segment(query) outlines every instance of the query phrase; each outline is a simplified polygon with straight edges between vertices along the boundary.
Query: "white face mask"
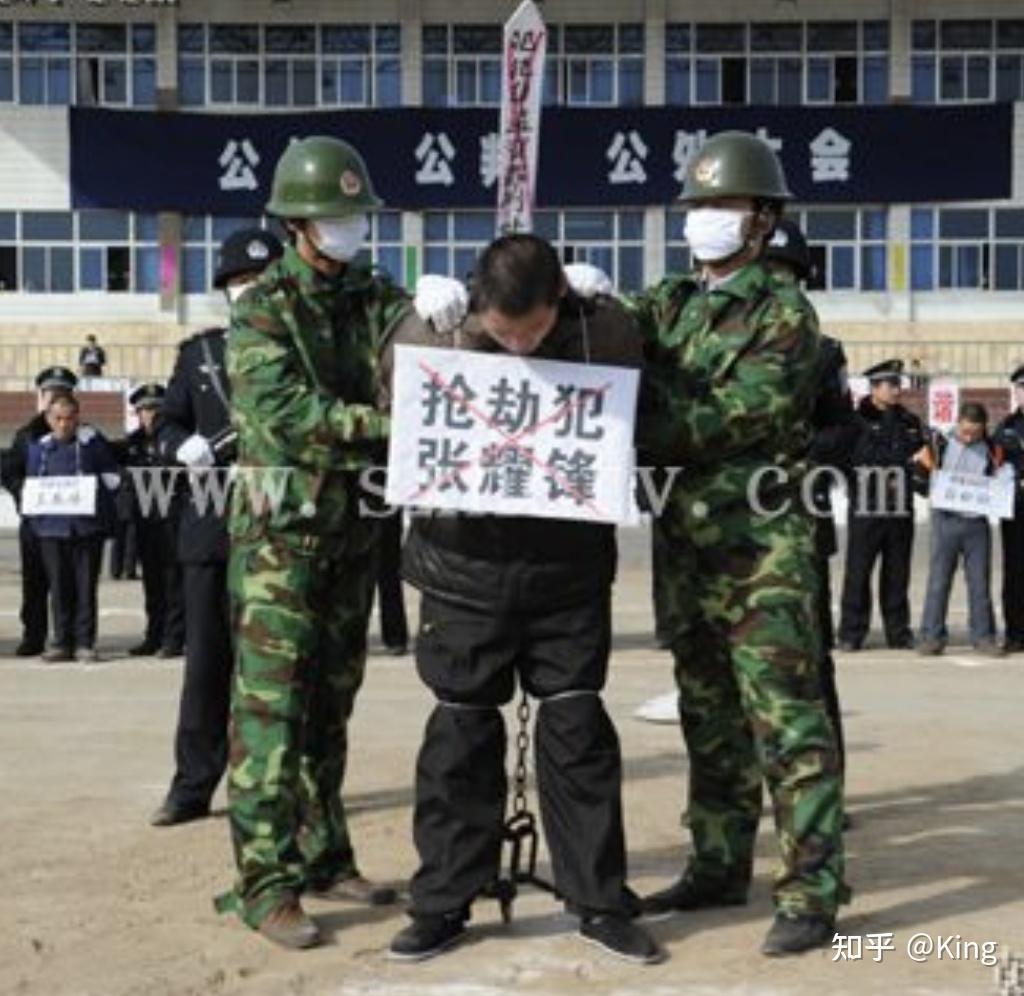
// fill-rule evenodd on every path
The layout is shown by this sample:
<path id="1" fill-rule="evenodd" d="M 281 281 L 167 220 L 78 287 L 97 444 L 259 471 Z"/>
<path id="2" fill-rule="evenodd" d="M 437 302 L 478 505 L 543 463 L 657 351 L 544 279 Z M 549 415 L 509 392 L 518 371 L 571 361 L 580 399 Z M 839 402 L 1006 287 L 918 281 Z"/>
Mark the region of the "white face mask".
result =
<path id="1" fill-rule="evenodd" d="M 727 258 L 742 249 L 746 241 L 743 231 L 743 224 L 748 212 L 731 209 L 707 208 L 694 208 L 686 213 L 684 236 L 694 256 L 702 262 L 713 262 Z"/>
<path id="2" fill-rule="evenodd" d="M 342 218 L 317 218 L 313 224 L 312 240 L 321 253 L 333 260 L 346 262 L 354 258 L 360 251 L 369 233 L 369 222 L 365 214 Z"/>
<path id="3" fill-rule="evenodd" d="M 233 304 L 243 295 L 245 291 L 249 289 L 255 281 L 250 280 L 240 283 L 229 285 L 225 288 L 225 292 L 228 299 L 229 305 Z"/>

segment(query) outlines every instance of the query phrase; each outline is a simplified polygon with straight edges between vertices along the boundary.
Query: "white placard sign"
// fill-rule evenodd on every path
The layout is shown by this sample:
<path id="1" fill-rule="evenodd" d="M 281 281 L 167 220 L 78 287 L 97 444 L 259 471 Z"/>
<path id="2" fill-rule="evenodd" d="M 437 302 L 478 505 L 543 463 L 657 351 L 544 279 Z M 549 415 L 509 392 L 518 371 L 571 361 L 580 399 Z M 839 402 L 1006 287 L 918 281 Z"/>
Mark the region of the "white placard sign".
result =
<path id="1" fill-rule="evenodd" d="M 937 470 L 933 477 L 931 487 L 931 505 L 936 509 L 973 515 L 992 516 L 1004 519 L 1012 519 L 1014 514 L 1014 480 L 1007 476 L 989 476 Z"/>
<path id="2" fill-rule="evenodd" d="M 870 395 L 870 383 L 867 377 L 860 375 L 848 377 L 848 385 L 851 395 L 852 403 L 855 408 L 859 405 L 862 399 Z"/>
<path id="3" fill-rule="evenodd" d="M 633 496 L 634 465 L 633 434 L 639 375 L 637 370 L 453 350 L 402 346 L 396 347 L 387 496 L 388 504 L 474 512 L 615 523 L 634 523 L 638 517 Z"/>
<path id="4" fill-rule="evenodd" d="M 97 476 L 66 476 L 26 477 L 22 493 L 21 512 L 24 516 L 56 515 L 75 516 L 94 516 L 96 507 Z"/>

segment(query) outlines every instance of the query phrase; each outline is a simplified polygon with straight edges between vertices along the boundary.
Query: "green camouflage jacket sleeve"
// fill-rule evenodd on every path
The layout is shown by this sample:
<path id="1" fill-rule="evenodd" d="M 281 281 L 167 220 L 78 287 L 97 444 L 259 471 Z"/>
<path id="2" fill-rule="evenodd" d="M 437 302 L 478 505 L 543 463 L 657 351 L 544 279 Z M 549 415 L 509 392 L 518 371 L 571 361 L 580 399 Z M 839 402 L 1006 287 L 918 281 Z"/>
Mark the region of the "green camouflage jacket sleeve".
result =
<path id="1" fill-rule="evenodd" d="M 820 341 L 815 311 L 797 287 L 777 282 L 756 264 L 741 271 L 725 290 L 701 292 L 689 281 L 666 282 L 635 306 L 648 346 L 649 398 L 641 429 L 641 443 L 660 461 L 688 464 L 719 463 L 743 452 L 791 452 L 805 444 Z"/>

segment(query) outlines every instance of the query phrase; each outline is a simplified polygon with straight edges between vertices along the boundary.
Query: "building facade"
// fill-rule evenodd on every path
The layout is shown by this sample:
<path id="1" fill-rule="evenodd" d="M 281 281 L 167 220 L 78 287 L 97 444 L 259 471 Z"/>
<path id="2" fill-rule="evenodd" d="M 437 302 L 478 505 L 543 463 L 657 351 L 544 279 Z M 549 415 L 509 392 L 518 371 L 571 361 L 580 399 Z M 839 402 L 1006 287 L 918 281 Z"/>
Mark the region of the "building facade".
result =
<path id="1" fill-rule="evenodd" d="M 0 377 L 18 382 L 44 362 L 60 359 L 91 330 L 107 345 L 113 371 L 129 376 L 166 376 L 177 340 L 188 331 L 225 320 L 222 300 L 211 289 L 216 244 L 235 226 L 268 220 L 201 212 L 73 207 L 68 109 L 100 107 L 169 115 L 182 111 L 232 116 L 394 108 L 494 108 L 500 100 L 501 27 L 515 3 L 466 0 L 456 6 L 444 0 L 256 0 L 23 3 L 0 3 Z M 898 352 L 931 372 L 955 372 L 968 383 L 994 386 L 1024 352 L 1024 1 L 862 0 L 858 3 L 661 0 L 549 0 L 541 5 L 550 32 L 543 95 L 548 108 L 600 107 L 634 113 L 665 106 L 714 114 L 752 106 L 770 114 L 793 108 L 878 108 L 878 143 L 886 143 L 885 115 L 913 105 L 961 108 L 1011 102 L 1009 196 L 997 199 L 900 202 L 871 194 L 856 203 L 798 202 L 791 209 L 807 233 L 818 267 L 811 294 L 827 328 L 844 339 L 856 367 Z M 671 203 L 621 202 L 595 188 L 592 204 L 585 189 L 570 206 L 543 204 L 536 214 L 536 230 L 553 240 L 567 261 L 589 260 L 609 271 L 621 289 L 638 289 L 688 265 L 681 210 Z M 410 284 L 421 271 L 465 275 L 476 253 L 494 235 L 494 211 L 440 200 L 427 209 L 388 209 L 375 217 L 369 253 L 398 280 Z M 166 171 L 188 170 L 179 148 L 166 148 Z M 541 156 L 572 155 L 549 141 Z M 968 150 L 982 163 L 994 148 Z M 956 149 L 956 127 L 943 137 Z M 162 169 L 145 180 L 159 186 Z"/>

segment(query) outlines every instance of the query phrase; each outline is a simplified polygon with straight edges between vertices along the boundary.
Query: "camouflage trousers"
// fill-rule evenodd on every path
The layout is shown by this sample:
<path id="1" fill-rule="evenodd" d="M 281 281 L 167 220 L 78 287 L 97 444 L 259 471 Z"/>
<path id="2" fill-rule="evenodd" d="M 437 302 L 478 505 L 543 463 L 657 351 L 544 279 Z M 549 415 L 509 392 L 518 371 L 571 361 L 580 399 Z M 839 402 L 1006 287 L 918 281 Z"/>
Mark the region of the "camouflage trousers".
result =
<path id="1" fill-rule="evenodd" d="M 257 927 L 283 896 L 357 873 L 341 793 L 347 758 L 347 724 L 364 674 L 367 626 L 374 578 L 370 556 L 346 557 L 328 544 L 313 555 L 277 539 L 256 544 L 233 544 L 228 567 L 236 632 L 236 666 L 232 699 L 228 793 L 232 837 L 239 874 L 234 891 L 218 901 L 218 909 L 235 909 L 250 926 Z"/>
<path id="2" fill-rule="evenodd" d="M 800 514 L 763 519 L 744 507 L 696 517 L 678 500 L 662 520 L 671 550 L 665 564 L 671 636 L 681 721 L 690 762 L 688 821 L 695 849 L 690 870 L 700 879 L 712 880 L 731 892 L 745 894 L 752 872 L 755 838 L 761 814 L 763 779 L 771 796 L 782 863 L 775 877 L 774 898 L 780 912 L 833 914 L 850 893 L 843 882 L 844 864 L 842 837 L 843 801 L 836 738 L 821 697 L 815 610 L 816 580 L 811 522 Z"/>

